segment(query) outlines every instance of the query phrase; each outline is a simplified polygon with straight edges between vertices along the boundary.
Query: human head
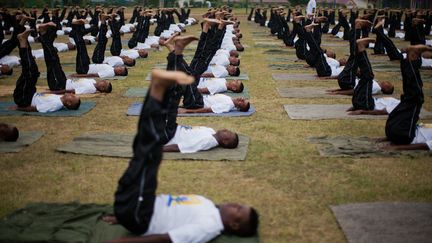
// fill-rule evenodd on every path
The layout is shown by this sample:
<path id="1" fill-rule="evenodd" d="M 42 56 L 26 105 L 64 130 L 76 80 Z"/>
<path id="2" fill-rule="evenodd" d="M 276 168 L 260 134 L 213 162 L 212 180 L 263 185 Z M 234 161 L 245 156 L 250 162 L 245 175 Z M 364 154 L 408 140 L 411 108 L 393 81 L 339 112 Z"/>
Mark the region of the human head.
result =
<path id="1" fill-rule="evenodd" d="M 67 43 L 68 49 L 69 50 L 75 50 L 76 48 L 76 46 L 70 42 Z"/>
<path id="2" fill-rule="evenodd" d="M 234 81 L 227 82 L 227 89 L 235 93 L 239 93 L 243 92 L 244 88 L 244 86 L 241 80 L 232 80 Z"/>
<path id="3" fill-rule="evenodd" d="M 17 128 L 17 127 L 3 123 L 0 123 L 0 141 L 14 142 L 17 141 L 17 140 L 19 136 L 19 132 Z"/>
<path id="4" fill-rule="evenodd" d="M 122 76 L 126 76 L 128 75 L 128 71 L 126 67 L 120 66 L 116 67 L 114 67 L 114 69 L 115 75 Z"/>
<path id="5" fill-rule="evenodd" d="M 230 65 L 239 66 L 240 64 L 240 59 L 235 57 L 230 56 L 229 58 L 230 64 Z"/>
<path id="6" fill-rule="evenodd" d="M 228 203 L 219 205 L 219 209 L 221 217 L 224 227 L 226 233 L 235 235 L 243 237 L 250 237 L 256 235 L 258 230 L 259 222 L 259 216 L 257 212 L 254 208 L 244 205 L 236 203 Z"/>
<path id="7" fill-rule="evenodd" d="M 13 70 L 10 66 L 6 65 L 1 65 L 0 71 L 1 69 L 1 74 L 6 75 L 12 75 L 13 71 Z"/>
<path id="8" fill-rule="evenodd" d="M 68 109 L 71 110 L 78 110 L 80 106 L 81 102 L 79 97 L 74 94 L 70 93 L 66 93 L 63 97 L 62 101 L 64 106 Z"/>
<path id="9" fill-rule="evenodd" d="M 327 49 L 325 53 L 326 53 L 327 57 L 332 58 L 336 58 L 336 56 L 335 52 L 329 49 Z"/>
<path id="10" fill-rule="evenodd" d="M 105 80 L 100 80 L 96 81 L 96 82 L 95 86 L 98 91 L 102 93 L 111 93 L 112 91 L 112 85 L 109 81 Z"/>
<path id="11" fill-rule="evenodd" d="M 231 50 L 230 52 L 230 56 L 233 57 L 237 57 L 238 59 L 239 54 L 237 50 Z"/>
<path id="12" fill-rule="evenodd" d="M 238 135 L 235 133 L 226 129 L 222 129 L 224 130 L 218 130 L 215 135 L 215 137 L 218 142 L 220 147 L 229 149 L 233 149 L 237 147 L 239 142 Z"/>
<path id="13" fill-rule="evenodd" d="M 339 60 L 340 66 L 345 66 L 347 62 L 347 59 L 346 58 L 342 58 L 340 59 Z"/>
<path id="14" fill-rule="evenodd" d="M 245 99 L 242 97 L 237 97 L 232 99 L 235 106 L 239 111 L 245 112 L 249 111 L 250 107 L 250 102 Z"/>
<path id="15" fill-rule="evenodd" d="M 236 42 L 237 43 L 234 43 L 235 46 L 238 52 L 239 50 L 240 52 L 244 51 L 244 47 L 243 46 L 240 42 Z"/>
<path id="16" fill-rule="evenodd" d="M 379 83 L 379 85 L 381 88 L 382 93 L 385 94 L 393 94 L 394 90 L 394 88 L 393 84 L 387 81 L 383 81 Z"/>
<path id="17" fill-rule="evenodd" d="M 123 56 L 122 59 L 125 65 L 128 66 L 135 66 L 135 59 L 129 58 L 131 57 Z"/>
<path id="18" fill-rule="evenodd" d="M 146 58 L 148 56 L 148 52 L 144 49 L 139 49 L 138 52 L 140 57 L 142 58 Z"/>
<path id="19" fill-rule="evenodd" d="M 231 65 L 230 64 L 227 68 L 227 70 L 230 76 L 238 76 L 240 75 L 240 71 L 239 67 Z"/>

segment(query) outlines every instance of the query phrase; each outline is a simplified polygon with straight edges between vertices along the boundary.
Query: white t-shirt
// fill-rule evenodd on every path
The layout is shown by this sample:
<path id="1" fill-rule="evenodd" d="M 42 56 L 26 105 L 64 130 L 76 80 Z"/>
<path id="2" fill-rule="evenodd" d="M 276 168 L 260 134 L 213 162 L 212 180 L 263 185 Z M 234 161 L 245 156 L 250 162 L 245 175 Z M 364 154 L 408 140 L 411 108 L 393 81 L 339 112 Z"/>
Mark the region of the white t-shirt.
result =
<path id="1" fill-rule="evenodd" d="M 229 57 L 228 57 L 224 55 L 215 55 L 210 62 L 210 65 L 218 65 L 226 67 L 230 65 L 230 62 Z"/>
<path id="2" fill-rule="evenodd" d="M 197 243 L 208 242 L 220 234 L 224 228 L 220 213 L 212 201 L 198 195 L 160 195 L 156 197 L 153 214 L 150 223 L 149 228 L 145 235 L 160 234 L 168 234 L 173 243 Z"/>
<path id="3" fill-rule="evenodd" d="M 97 43 L 96 42 L 96 37 L 89 35 L 91 36 L 83 36 L 84 41 L 85 40 L 89 40 L 91 44 Z"/>
<path id="4" fill-rule="evenodd" d="M 117 56 L 111 56 L 109 57 L 105 57 L 104 61 L 102 62 L 105 64 L 107 64 L 113 67 L 119 66 L 123 66 L 124 64 L 123 59 L 121 57 Z"/>
<path id="5" fill-rule="evenodd" d="M 31 106 L 32 106 L 36 107 L 37 111 L 43 113 L 54 112 L 59 110 L 63 108 L 64 107 L 60 95 L 50 94 L 35 93 L 32 99 Z"/>
<path id="6" fill-rule="evenodd" d="M 217 141 L 213 136 L 216 132 L 211 128 L 199 126 L 182 126 L 178 125 L 174 137 L 165 145 L 177 144 L 181 153 L 195 153 L 199 151 L 203 151 L 211 149 L 219 145 Z"/>
<path id="7" fill-rule="evenodd" d="M 228 76 L 229 74 L 227 69 L 226 68 L 226 67 L 219 65 L 209 65 L 209 66 L 205 73 L 212 73 L 215 78 L 223 78 Z"/>
<path id="8" fill-rule="evenodd" d="M 335 60 L 337 59 L 326 57 L 326 60 L 329 66 L 337 68 L 341 66 L 340 65 L 339 61 Z"/>
<path id="9" fill-rule="evenodd" d="M 308 4 L 306 8 L 306 12 L 308 15 L 313 14 L 313 9 L 315 8 L 316 10 L 316 1 L 314 0 L 309 0 Z"/>
<path id="10" fill-rule="evenodd" d="M 139 58 L 139 54 L 137 50 L 128 50 L 122 49 L 120 55 L 121 56 L 126 56 L 130 58 L 135 59 Z"/>
<path id="11" fill-rule="evenodd" d="M 331 71 L 331 77 L 336 77 L 343 71 L 344 67 L 344 66 L 337 67 L 331 66 L 330 65 Z"/>
<path id="12" fill-rule="evenodd" d="M 374 110 L 386 110 L 389 115 L 399 104 L 400 102 L 401 101 L 392 97 L 383 97 L 381 98 L 374 98 L 375 105 Z"/>
<path id="13" fill-rule="evenodd" d="M 89 67 L 88 74 L 98 74 L 99 77 L 102 78 L 114 77 L 115 75 L 114 68 L 111 66 L 107 64 L 90 64 Z"/>
<path id="14" fill-rule="evenodd" d="M 65 43 L 55 43 L 53 44 L 55 48 L 56 48 L 58 52 L 65 52 L 69 51 L 68 45 Z"/>
<path id="15" fill-rule="evenodd" d="M 35 50 L 32 50 L 32 54 L 35 59 L 40 59 L 44 58 L 44 54 L 43 49 L 39 49 Z"/>
<path id="16" fill-rule="evenodd" d="M 211 108 L 212 112 L 218 114 L 228 112 L 235 110 L 235 106 L 232 100 L 232 98 L 226 95 L 220 94 L 216 94 L 214 95 L 203 95 L 203 100 L 205 109 L 206 108 Z"/>
<path id="17" fill-rule="evenodd" d="M 134 25 L 129 23 L 128 23 L 124 25 L 120 28 L 121 33 L 122 32 L 125 33 L 127 33 L 131 32 L 131 28 L 135 26 Z"/>
<path id="18" fill-rule="evenodd" d="M 378 82 L 374 79 L 373 78 L 372 85 L 372 93 L 373 95 L 377 94 L 381 94 L 382 92 L 381 87 Z M 360 79 L 356 78 L 355 83 L 355 88 L 358 84 L 359 80 Z"/>
<path id="19" fill-rule="evenodd" d="M 217 93 L 222 93 L 227 91 L 226 80 L 227 79 L 221 78 L 201 78 L 199 83 L 198 88 L 207 88 L 210 94 L 213 95 Z"/>
<path id="20" fill-rule="evenodd" d="M 96 83 L 96 80 L 92 79 L 82 78 L 75 80 L 67 79 L 66 84 L 66 90 L 75 90 L 75 94 L 79 95 L 82 94 L 92 94 L 97 92 L 97 90 L 94 84 Z"/>
<path id="21" fill-rule="evenodd" d="M 432 151 L 432 128 L 428 128 L 417 126 L 416 133 L 416 134 L 411 144 L 415 144 L 426 143 L 430 151 L 431 149 Z"/>
<path id="22" fill-rule="evenodd" d="M 5 65 L 7 65 L 12 68 L 20 65 L 20 58 L 16 56 L 7 55 L 1 58 L 0 59 L 0 64 Z"/>
<path id="23" fill-rule="evenodd" d="M 432 67 L 432 59 L 423 58 L 422 56 L 422 67 L 430 67 L 428 68 Z"/>
<path id="24" fill-rule="evenodd" d="M 228 50 L 220 49 L 218 50 L 217 51 L 215 55 L 223 55 L 227 57 L 228 59 L 230 56 L 230 52 Z"/>

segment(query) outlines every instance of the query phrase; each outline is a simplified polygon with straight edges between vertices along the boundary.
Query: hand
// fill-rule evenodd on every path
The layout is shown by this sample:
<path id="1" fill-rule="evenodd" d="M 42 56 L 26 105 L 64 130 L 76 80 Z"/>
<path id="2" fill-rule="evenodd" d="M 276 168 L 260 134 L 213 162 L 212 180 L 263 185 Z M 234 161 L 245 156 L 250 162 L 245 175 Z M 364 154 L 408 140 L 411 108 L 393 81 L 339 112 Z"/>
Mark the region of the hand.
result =
<path id="1" fill-rule="evenodd" d="M 351 111 L 347 114 L 350 115 L 361 115 L 363 111 L 361 110 L 354 110 L 356 111 Z"/>
<path id="2" fill-rule="evenodd" d="M 8 110 L 17 110 L 18 107 L 15 105 L 16 106 L 12 106 L 8 107 Z"/>
<path id="3" fill-rule="evenodd" d="M 185 108 L 178 108 L 178 114 L 186 114 L 187 113 Z"/>
<path id="4" fill-rule="evenodd" d="M 354 111 L 355 110 L 354 107 L 351 107 L 345 111 L 348 111 L 346 112 L 350 111 Z"/>

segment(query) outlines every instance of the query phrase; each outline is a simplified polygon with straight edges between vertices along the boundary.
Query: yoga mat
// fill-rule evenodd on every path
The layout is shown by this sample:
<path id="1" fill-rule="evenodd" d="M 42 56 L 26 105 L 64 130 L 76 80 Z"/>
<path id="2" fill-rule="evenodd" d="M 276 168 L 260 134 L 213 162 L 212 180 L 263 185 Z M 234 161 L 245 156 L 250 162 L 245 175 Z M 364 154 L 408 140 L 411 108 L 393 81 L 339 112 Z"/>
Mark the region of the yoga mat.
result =
<path id="1" fill-rule="evenodd" d="M 292 63 L 299 62 L 300 60 L 293 56 L 294 57 L 279 57 L 269 56 L 271 57 L 266 57 L 267 61 L 274 62 L 290 62 Z M 299 65 L 304 65 L 306 64 L 305 61 L 301 60 L 301 61 Z"/>
<path id="2" fill-rule="evenodd" d="M 133 235 L 120 225 L 111 225 L 100 220 L 101 216 L 114 213 L 112 205 L 90 204 L 82 204 L 78 202 L 71 202 L 69 203 L 33 203 L 8 215 L 0 220 L 0 242 L 77 242 L 98 243 L 123 237 Z M 226 235 L 222 235 L 211 241 L 213 243 L 232 243 L 236 242 L 243 243 L 260 243 L 259 236 L 244 238 Z"/>
<path id="3" fill-rule="evenodd" d="M 387 119 L 388 115 L 348 115 L 347 109 L 353 106 L 350 104 L 321 105 L 314 105 L 284 105 L 284 108 L 290 118 L 294 120 L 316 120 L 339 119 L 352 119 L 356 120 L 365 119 Z M 427 119 L 432 118 L 432 113 L 422 109 L 420 116 L 421 119 Z"/>
<path id="4" fill-rule="evenodd" d="M 249 80 L 249 76 L 247 74 L 243 73 L 242 73 L 238 76 L 231 76 L 223 77 L 227 80 Z M 144 80 L 149 81 L 151 80 L 150 74 L 151 73 L 147 74 L 146 79 Z"/>
<path id="5" fill-rule="evenodd" d="M 326 87 L 306 87 L 298 88 L 278 87 L 277 90 L 279 94 L 282 98 L 327 98 L 332 99 L 336 98 L 348 99 L 352 99 L 352 95 L 329 94 L 328 95 L 327 90 L 329 90 L 338 89 L 334 87 L 330 88 Z M 374 95 L 374 97 L 397 97 L 394 95 L 383 95 L 379 94 L 381 95 Z"/>
<path id="6" fill-rule="evenodd" d="M 16 87 L 15 85 L 0 85 L 0 96 L 13 96 L 13 93 Z M 37 91 L 42 92 L 43 92 L 47 91 L 48 87 L 49 86 L 41 86 L 37 85 L 36 87 Z"/>
<path id="7" fill-rule="evenodd" d="M 125 97 L 135 97 L 142 98 L 146 96 L 147 92 L 148 89 L 146 88 L 134 87 L 133 88 L 129 88 L 123 95 Z M 249 98 L 249 93 L 246 87 L 243 91 L 242 93 L 234 93 L 230 91 L 223 93 L 224 94 L 234 98 L 235 97 L 240 97 Z"/>
<path id="8" fill-rule="evenodd" d="M 295 52 L 295 49 L 291 49 L 291 48 L 289 49 L 271 49 L 264 51 L 264 53 L 269 54 L 288 54 L 292 53 L 291 54 Z"/>
<path id="9" fill-rule="evenodd" d="M 115 157 L 131 158 L 133 155 L 132 147 L 134 135 L 130 134 L 111 134 L 86 134 L 82 136 L 74 138 L 72 142 L 61 146 L 56 149 L 57 151 L 89 155 Z M 163 158 L 169 160 L 197 160 L 220 161 L 228 160 L 229 161 L 242 161 L 246 159 L 247 152 L 250 139 L 247 136 L 239 135 L 239 146 L 235 149 L 225 149 L 217 147 L 207 151 L 202 151 L 195 153 L 184 154 L 177 152 L 164 153 Z"/>
<path id="10" fill-rule="evenodd" d="M 0 141 L 0 153 L 14 153 L 22 151 L 24 148 L 32 144 L 38 140 L 44 135 L 44 131 L 20 131 L 18 140 L 15 142 L 10 142 Z"/>
<path id="11" fill-rule="evenodd" d="M 358 203 L 334 206 L 330 207 L 343 231 L 349 243 L 372 242 L 382 243 L 415 242 L 432 242 L 432 203 L 400 202 L 374 202 L 372 203 Z"/>
<path id="12" fill-rule="evenodd" d="M 384 146 L 389 145 L 389 142 L 376 142 L 376 138 L 362 137 L 358 137 L 338 136 L 334 137 L 324 136 L 317 137 L 312 137 L 308 138 L 308 142 L 312 144 L 316 144 L 318 150 L 320 155 L 324 157 L 354 157 L 358 158 L 379 157 L 397 156 L 406 155 L 413 157 L 418 156 L 428 156 L 432 155 L 431 151 L 416 151 L 386 150 L 379 148 Z"/>
<path id="13" fill-rule="evenodd" d="M 301 69 L 302 72 L 308 71 L 312 72 L 316 72 L 314 68 L 309 67 L 305 67 L 305 64 L 303 63 L 287 63 L 285 64 L 269 64 L 268 67 L 273 70 L 293 70 L 298 71 L 298 69 Z"/>
<path id="14" fill-rule="evenodd" d="M 58 117 L 72 117 L 81 116 L 86 113 L 88 112 L 95 107 L 96 103 L 96 102 L 91 101 L 87 101 L 83 102 L 82 100 L 79 110 L 72 110 L 62 109 L 58 111 L 49 113 L 31 112 L 26 112 L 14 110 L 8 110 L 10 106 L 15 106 L 15 102 L 0 102 L 0 116 L 27 116 L 25 115 L 33 116 L 37 116 Z"/>
<path id="15" fill-rule="evenodd" d="M 273 48 L 282 46 L 282 43 L 277 42 L 273 42 L 269 41 L 267 42 L 255 42 L 255 47 L 264 47 Z"/>
<path id="16" fill-rule="evenodd" d="M 280 73 L 276 74 L 272 74 L 272 78 L 276 81 L 330 81 L 334 82 L 335 79 L 337 79 L 337 77 L 333 77 L 329 78 L 328 77 L 324 78 L 319 78 L 316 74 L 308 73 Z"/>
<path id="17" fill-rule="evenodd" d="M 214 113 L 194 113 L 182 114 L 178 114 L 178 117 L 239 117 L 250 116 L 257 111 L 255 109 L 252 105 L 248 112 L 234 111 L 232 111 L 225 113 L 218 114 Z M 128 116 L 139 116 L 141 112 L 142 104 L 141 102 L 136 102 L 131 104 L 128 108 L 127 113 Z"/>

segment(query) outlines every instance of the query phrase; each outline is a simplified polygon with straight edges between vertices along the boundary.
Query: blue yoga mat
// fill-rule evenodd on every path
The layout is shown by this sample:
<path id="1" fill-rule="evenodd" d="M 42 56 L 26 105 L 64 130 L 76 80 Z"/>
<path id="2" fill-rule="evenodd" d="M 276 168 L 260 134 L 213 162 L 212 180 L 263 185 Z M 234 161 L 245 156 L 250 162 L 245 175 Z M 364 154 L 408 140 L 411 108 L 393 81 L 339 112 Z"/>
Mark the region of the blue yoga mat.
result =
<path id="1" fill-rule="evenodd" d="M 31 112 L 26 112 L 14 110 L 9 110 L 8 111 L 9 107 L 16 105 L 15 104 L 14 102 L 0 102 L 0 116 L 26 116 L 24 115 L 39 116 L 60 117 L 80 116 L 88 112 L 95 107 L 96 103 L 96 102 L 91 101 L 87 101 L 85 102 L 81 102 L 80 108 L 77 110 L 72 110 L 62 109 L 58 111 L 49 113 Z"/>
<path id="2" fill-rule="evenodd" d="M 214 113 L 194 113 L 182 114 L 178 114 L 178 117 L 230 117 L 241 117 L 250 116 L 257 111 L 255 109 L 252 105 L 248 112 L 233 111 L 225 113 L 218 114 Z M 131 104 L 128 108 L 127 113 L 128 116 L 139 116 L 141 112 L 142 104 L 141 102 L 136 102 Z"/>

